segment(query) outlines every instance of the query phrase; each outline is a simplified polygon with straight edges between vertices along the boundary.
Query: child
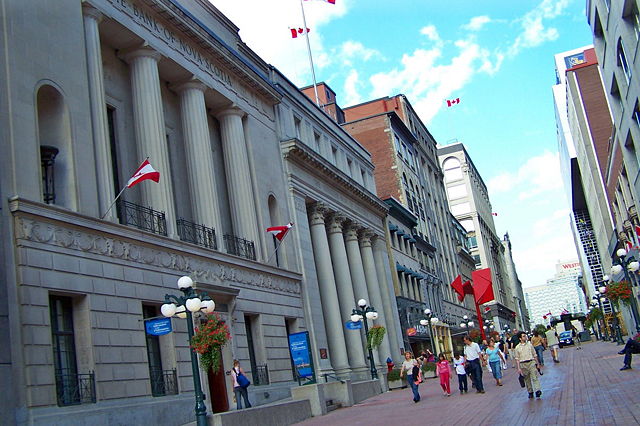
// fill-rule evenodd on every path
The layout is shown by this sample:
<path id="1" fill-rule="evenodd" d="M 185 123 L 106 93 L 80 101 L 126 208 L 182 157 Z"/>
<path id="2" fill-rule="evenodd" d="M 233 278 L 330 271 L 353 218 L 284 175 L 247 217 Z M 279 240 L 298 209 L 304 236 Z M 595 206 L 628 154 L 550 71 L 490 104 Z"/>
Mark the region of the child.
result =
<path id="1" fill-rule="evenodd" d="M 448 362 L 445 358 L 444 354 L 440 353 L 438 361 L 436 368 L 437 374 L 440 378 L 440 384 L 443 390 L 445 396 L 451 396 L 450 385 L 450 367 Z"/>
<path id="2" fill-rule="evenodd" d="M 454 364 L 458 378 L 460 394 L 466 393 L 468 392 L 467 381 L 467 376 L 465 368 L 465 359 L 459 353 L 455 353 Z"/>

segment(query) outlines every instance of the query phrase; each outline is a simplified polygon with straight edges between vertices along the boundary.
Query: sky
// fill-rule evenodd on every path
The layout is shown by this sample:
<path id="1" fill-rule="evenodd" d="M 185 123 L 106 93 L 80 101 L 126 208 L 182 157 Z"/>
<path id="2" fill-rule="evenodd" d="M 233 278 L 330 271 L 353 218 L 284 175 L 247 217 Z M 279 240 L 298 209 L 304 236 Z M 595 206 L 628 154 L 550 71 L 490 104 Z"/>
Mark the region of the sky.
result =
<path id="1" fill-rule="evenodd" d="M 385 96 L 405 94 L 439 145 L 446 145 L 455 141 L 463 142 L 489 190 L 498 236 L 509 233 L 518 274 L 524 287 L 543 284 L 554 275 L 557 261 L 578 258 L 569 223 L 569 209 L 560 174 L 553 100 L 551 88 L 555 83 L 554 54 L 593 44 L 585 12 L 586 0 L 447 0 L 335 0 L 335 5 L 319 0 L 303 1 L 317 82 L 324 81 L 336 92 L 337 104 L 344 107 Z M 238 26 L 241 39 L 267 62 L 275 66 L 299 87 L 311 85 L 313 81 L 304 37 L 292 38 L 290 28 L 304 28 L 300 0 L 209 0 Z M 460 98 L 459 104 L 447 108 L 445 100 Z"/>

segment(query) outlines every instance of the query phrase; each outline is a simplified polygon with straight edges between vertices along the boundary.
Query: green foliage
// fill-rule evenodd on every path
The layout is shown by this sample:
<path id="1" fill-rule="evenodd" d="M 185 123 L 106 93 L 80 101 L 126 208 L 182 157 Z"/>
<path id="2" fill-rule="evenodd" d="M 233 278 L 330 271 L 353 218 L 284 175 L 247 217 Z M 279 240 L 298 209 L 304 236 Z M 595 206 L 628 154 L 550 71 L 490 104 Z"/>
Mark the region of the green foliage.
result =
<path id="1" fill-rule="evenodd" d="M 596 321 L 601 319 L 603 318 L 603 314 L 601 309 L 597 307 L 590 310 L 589 317 Z"/>
<path id="2" fill-rule="evenodd" d="M 379 325 L 375 325 L 369 329 L 367 336 L 367 349 L 374 349 L 380 346 L 383 340 L 386 331 L 385 327 Z"/>
<path id="3" fill-rule="evenodd" d="M 215 370 L 219 367 L 221 359 L 221 348 L 226 345 L 231 338 L 228 327 L 217 314 L 208 314 L 206 323 L 200 327 L 195 329 L 195 333 L 190 343 L 191 348 L 200 355 L 200 364 L 206 372 L 212 368 Z"/>
<path id="4" fill-rule="evenodd" d="M 436 370 L 436 363 L 434 362 L 424 362 L 421 367 L 422 371 L 426 373 L 427 372 L 435 372 Z"/>
<path id="5" fill-rule="evenodd" d="M 544 337 L 545 334 L 547 330 L 546 326 L 541 324 L 537 324 L 534 330 L 535 331 L 537 331 L 540 335 Z"/>
<path id="6" fill-rule="evenodd" d="M 400 376 L 400 372 L 401 370 L 397 368 L 394 368 L 389 372 L 387 377 L 388 379 L 388 381 L 394 381 L 401 380 Z"/>

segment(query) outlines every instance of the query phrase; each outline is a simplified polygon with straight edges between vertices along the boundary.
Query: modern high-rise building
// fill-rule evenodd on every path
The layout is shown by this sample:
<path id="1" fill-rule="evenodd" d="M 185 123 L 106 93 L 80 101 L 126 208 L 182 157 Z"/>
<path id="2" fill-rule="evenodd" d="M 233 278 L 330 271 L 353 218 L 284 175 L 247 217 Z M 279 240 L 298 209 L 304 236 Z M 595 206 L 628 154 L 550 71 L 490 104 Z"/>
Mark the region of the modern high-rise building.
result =
<path id="1" fill-rule="evenodd" d="M 467 231 L 471 243 L 471 254 L 475 260 L 476 268 L 490 268 L 492 277 L 495 300 L 485 305 L 491 307 L 491 316 L 495 325 L 502 330 L 506 327 L 514 329 L 516 322 L 515 317 L 517 313 L 515 308 L 511 285 L 508 283 L 509 277 L 506 269 L 504 253 L 505 248 L 496 233 L 491 205 L 487 188 L 479 172 L 472 161 L 466 149 L 462 143 L 456 143 L 438 148 L 438 156 L 443 169 L 449 207 L 453 215 Z"/>
<path id="2" fill-rule="evenodd" d="M 531 328 L 538 324 L 549 325 L 552 317 L 560 317 L 562 313 L 581 314 L 586 314 L 588 307 L 581 283 L 582 269 L 580 264 L 576 259 L 556 263 L 556 272 L 553 278 L 547 280 L 546 284 L 538 286 L 530 287 L 524 289 L 526 305 L 529 311 Z"/>
<path id="3" fill-rule="evenodd" d="M 516 311 L 516 328 L 519 330 L 528 330 L 530 322 L 527 308 L 525 302 L 522 283 L 518 277 L 512 251 L 512 244 L 508 233 L 506 233 L 503 238 L 502 243 L 504 247 L 504 254 L 506 271 L 508 278 L 508 283 L 511 288 L 511 292 L 514 302 L 514 307 Z"/>

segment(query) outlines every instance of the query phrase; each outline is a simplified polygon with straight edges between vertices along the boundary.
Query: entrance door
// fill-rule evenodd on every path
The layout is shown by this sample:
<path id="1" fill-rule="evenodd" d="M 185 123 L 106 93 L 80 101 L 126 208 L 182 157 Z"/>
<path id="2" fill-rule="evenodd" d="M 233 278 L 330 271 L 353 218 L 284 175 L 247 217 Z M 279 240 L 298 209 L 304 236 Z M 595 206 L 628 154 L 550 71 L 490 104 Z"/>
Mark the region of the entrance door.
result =
<path id="1" fill-rule="evenodd" d="M 229 410 L 229 405 L 227 397 L 226 383 L 227 377 L 224 371 L 224 362 L 222 359 L 222 354 L 220 354 L 221 361 L 219 368 L 215 372 L 212 368 L 208 372 L 208 380 L 211 399 L 212 412 L 215 413 L 225 412 Z"/>

